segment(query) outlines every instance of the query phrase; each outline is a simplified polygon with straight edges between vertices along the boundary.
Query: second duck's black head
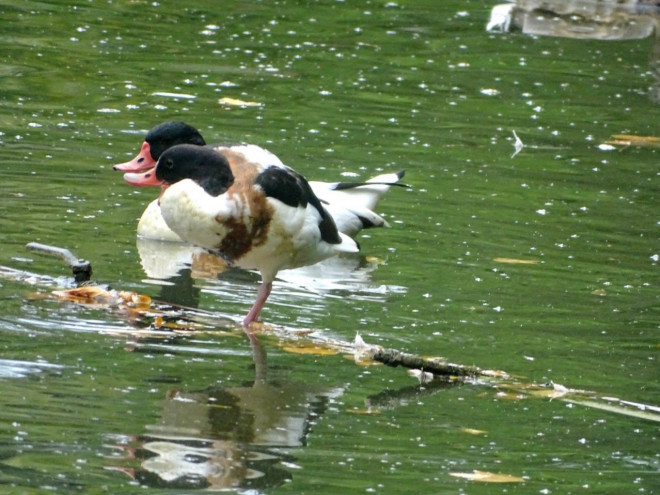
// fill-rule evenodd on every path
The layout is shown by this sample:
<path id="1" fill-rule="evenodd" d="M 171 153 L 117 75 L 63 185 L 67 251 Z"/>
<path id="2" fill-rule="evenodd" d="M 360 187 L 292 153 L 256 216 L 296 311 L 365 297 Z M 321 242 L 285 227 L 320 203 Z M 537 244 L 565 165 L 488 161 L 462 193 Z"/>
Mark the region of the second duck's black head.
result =
<path id="1" fill-rule="evenodd" d="M 169 185 L 174 184 L 185 179 L 191 179 L 201 186 L 209 195 L 216 196 L 222 194 L 233 184 L 234 180 L 227 158 L 213 149 L 189 144 L 180 144 L 167 149 L 159 158 L 156 168 L 156 175 L 157 179 Z"/>
<path id="2" fill-rule="evenodd" d="M 181 121 L 167 121 L 152 128 L 146 135 L 145 140 L 149 144 L 151 156 L 154 160 L 158 160 L 164 151 L 173 146 L 180 144 L 192 144 L 202 146 L 206 145 L 205 141 L 197 129 Z"/>

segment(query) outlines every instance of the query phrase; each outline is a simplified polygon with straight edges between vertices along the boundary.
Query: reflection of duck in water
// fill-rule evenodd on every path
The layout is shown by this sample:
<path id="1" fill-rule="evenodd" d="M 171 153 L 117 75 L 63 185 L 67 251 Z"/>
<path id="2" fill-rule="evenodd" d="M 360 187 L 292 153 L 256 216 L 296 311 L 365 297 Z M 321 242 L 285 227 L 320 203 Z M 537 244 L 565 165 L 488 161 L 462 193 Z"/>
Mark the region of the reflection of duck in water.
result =
<path id="1" fill-rule="evenodd" d="M 198 307 L 200 290 L 215 295 L 233 304 L 242 304 L 245 300 L 245 294 L 253 289 L 256 277 L 230 269 L 222 259 L 190 244 L 155 241 L 138 238 L 137 245 L 143 268 L 148 277 L 144 282 L 157 285 L 161 288 L 157 299 L 162 302 L 194 308 Z M 345 297 L 346 292 L 365 300 L 384 301 L 392 293 L 406 292 L 401 286 L 373 284 L 371 273 L 378 268 L 381 260 L 358 255 L 329 258 L 314 265 L 278 272 L 275 284 L 279 286 L 280 298 L 276 303 L 290 305 L 293 297 L 298 305 L 302 302 L 299 298 L 324 300 L 328 297 Z"/>
<path id="2" fill-rule="evenodd" d="M 291 476 L 284 464 L 292 459 L 280 450 L 284 448 L 290 449 L 304 447 L 313 424 L 324 414 L 329 402 L 343 393 L 342 388 L 322 390 L 308 383 L 287 383 L 279 385 L 270 384 L 265 377 L 265 356 L 255 351 L 256 378 L 252 386 L 222 388 L 215 386 L 202 391 L 192 392 L 173 390 L 167 392 L 159 422 L 146 426 L 146 434 L 121 447 L 139 461 L 137 468 L 119 468 L 146 486 L 171 488 L 208 489 L 250 488 L 263 490 L 279 485 Z"/>
<path id="3" fill-rule="evenodd" d="M 281 163 L 274 155 L 254 145 L 231 145 L 212 147 L 193 145 L 169 145 L 191 137 L 196 131 L 183 123 L 167 122 L 150 131 L 139 155 L 133 161 L 114 167 L 120 170 L 147 170 L 153 161 L 154 149 L 159 153 L 159 166 L 142 174 L 128 173 L 124 177 L 131 185 L 162 185 L 164 189 L 159 202 L 150 204 L 141 220 L 138 229 L 141 236 L 172 239 L 163 219 L 183 238 L 221 256 L 233 265 L 247 269 L 258 269 L 262 274 L 263 282 L 255 303 L 243 322 L 246 327 L 258 319 L 259 313 L 270 293 L 273 279 L 279 270 L 311 265 L 342 252 L 357 252 L 357 244 L 345 234 L 354 235 L 363 228 L 387 225 L 384 219 L 372 211 L 378 200 L 403 174 L 386 174 L 366 183 L 313 183 L 315 189 L 301 176 Z M 186 264 L 186 253 L 182 250 L 174 267 Z M 155 262 L 148 265 L 162 266 L 158 255 Z M 320 190 L 320 198 L 314 193 Z"/>

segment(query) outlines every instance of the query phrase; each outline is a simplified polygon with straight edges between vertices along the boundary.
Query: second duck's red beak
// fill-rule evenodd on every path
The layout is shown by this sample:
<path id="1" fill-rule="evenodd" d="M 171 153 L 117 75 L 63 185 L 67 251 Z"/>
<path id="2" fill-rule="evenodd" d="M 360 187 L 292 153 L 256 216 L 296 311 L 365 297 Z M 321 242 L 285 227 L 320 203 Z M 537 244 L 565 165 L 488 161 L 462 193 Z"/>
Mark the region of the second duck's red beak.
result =
<path id="1" fill-rule="evenodd" d="M 142 145 L 140 152 L 135 158 L 127 162 L 114 165 L 113 169 L 118 171 L 127 172 L 141 172 L 152 169 L 156 165 L 156 161 L 153 158 L 150 152 L 150 145 L 145 141 Z"/>

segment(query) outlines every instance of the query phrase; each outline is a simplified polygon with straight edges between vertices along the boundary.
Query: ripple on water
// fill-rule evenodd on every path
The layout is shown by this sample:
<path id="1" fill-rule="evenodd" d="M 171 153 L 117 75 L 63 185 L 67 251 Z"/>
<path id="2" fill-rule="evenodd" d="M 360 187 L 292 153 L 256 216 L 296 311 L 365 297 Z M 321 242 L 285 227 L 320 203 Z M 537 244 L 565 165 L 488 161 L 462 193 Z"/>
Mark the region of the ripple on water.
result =
<path id="1" fill-rule="evenodd" d="M 15 360 L 0 359 L 0 378 L 25 378 L 30 375 L 44 373 L 42 372 L 49 371 L 54 372 L 65 368 L 63 366 L 42 361 L 35 362 Z"/>

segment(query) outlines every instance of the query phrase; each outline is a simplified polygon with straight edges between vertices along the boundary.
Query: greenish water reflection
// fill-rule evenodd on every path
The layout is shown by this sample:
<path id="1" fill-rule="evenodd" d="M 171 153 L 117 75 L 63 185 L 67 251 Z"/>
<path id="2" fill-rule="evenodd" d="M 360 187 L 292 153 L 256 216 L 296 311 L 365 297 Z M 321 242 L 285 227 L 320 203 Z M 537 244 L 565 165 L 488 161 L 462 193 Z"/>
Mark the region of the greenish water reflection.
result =
<path id="1" fill-rule="evenodd" d="M 379 207 L 393 227 L 360 236 L 363 257 L 345 258 L 322 283 L 311 276 L 280 281 L 263 315 L 268 322 L 292 329 L 313 329 L 325 336 L 350 341 L 358 331 L 370 342 L 511 373 L 519 384 L 552 382 L 593 392 L 598 405 L 605 396 L 654 406 L 658 396 L 658 183 L 656 146 L 607 146 L 612 134 L 658 136 L 658 111 L 648 89 L 656 83 L 648 57 L 653 40 L 606 42 L 485 32 L 492 2 L 259 3 L 198 1 L 194 7 L 163 3 L 94 1 L 78 5 L 50 2 L 0 3 L 0 75 L 1 265 L 59 278 L 51 285 L 0 279 L 0 482 L 3 493 L 187 493 L 212 485 L 246 493 L 407 493 L 414 491 L 436 493 L 654 493 L 659 484 L 658 428 L 651 420 L 545 397 L 533 397 L 484 383 L 420 390 L 404 372 L 382 367 L 358 367 L 343 357 L 291 353 L 275 336 L 261 339 L 269 359 L 254 362 L 252 348 L 233 322 L 250 306 L 259 277 L 234 271 L 207 277 L 185 271 L 169 288 L 146 282 L 135 237 L 136 221 L 155 192 L 126 187 L 109 166 L 134 155 L 147 129 L 164 120 L 178 117 L 198 127 L 209 141 L 242 140 L 263 145 L 312 179 L 335 181 L 348 171 L 366 179 L 382 170 L 406 169 L 411 190 L 392 190 Z M 66 247 L 92 262 L 97 282 L 200 308 L 200 333 L 145 333 L 152 320 L 117 310 L 77 305 L 43 297 L 56 285 L 66 285 L 70 272 L 61 262 L 24 250 L 31 240 Z M 523 477 L 523 483 L 489 484 L 452 477 L 477 470 Z M 244 108 L 219 104 L 223 96 L 262 104 Z M 514 130 L 525 146 L 514 157 Z"/>

